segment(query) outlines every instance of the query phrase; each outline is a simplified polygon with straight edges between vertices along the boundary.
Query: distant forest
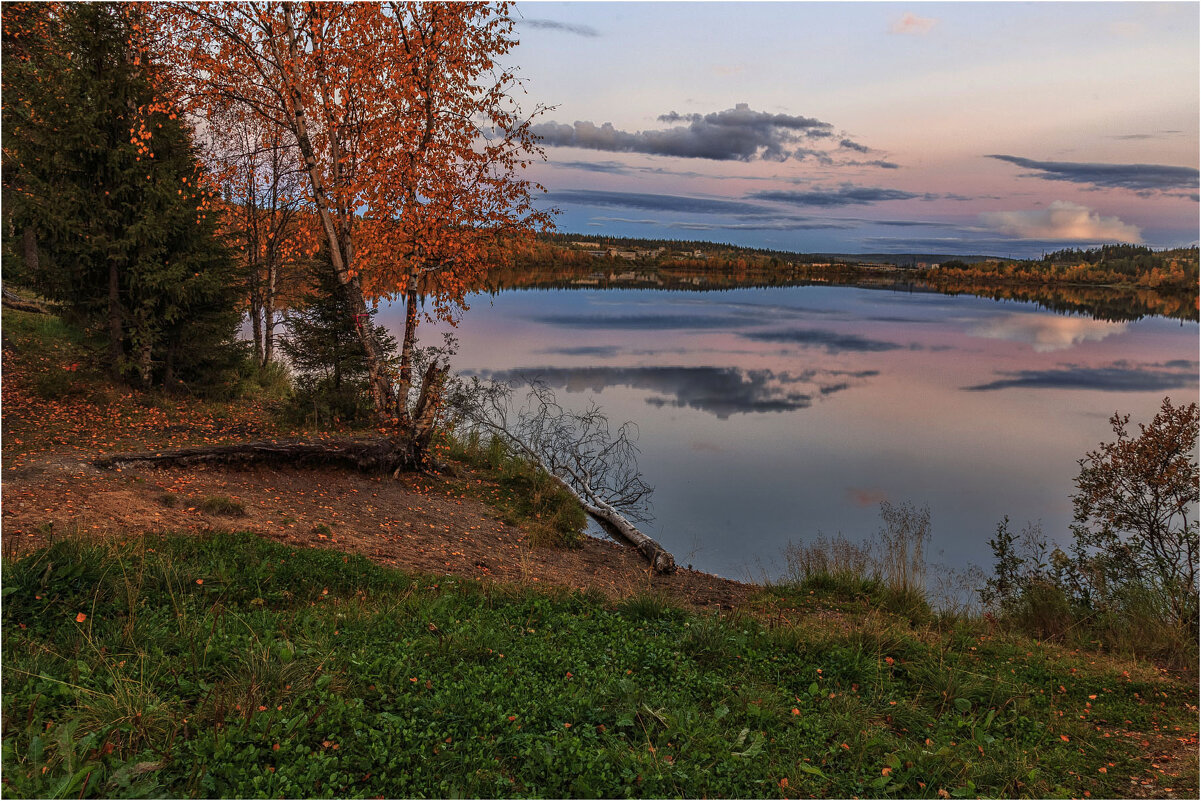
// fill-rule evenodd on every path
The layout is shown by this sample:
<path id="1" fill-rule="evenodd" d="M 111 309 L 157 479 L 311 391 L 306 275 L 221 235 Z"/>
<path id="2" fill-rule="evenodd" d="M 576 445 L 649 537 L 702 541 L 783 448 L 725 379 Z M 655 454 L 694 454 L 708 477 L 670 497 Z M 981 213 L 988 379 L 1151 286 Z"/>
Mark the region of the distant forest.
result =
<path id="1" fill-rule="evenodd" d="M 925 277 L 935 282 L 942 280 L 972 280 L 987 279 L 1006 282 L 1130 286 L 1153 289 L 1163 292 L 1198 293 L 1198 247 L 1159 250 L 1133 245 L 1106 245 L 1091 249 L 1065 249 L 1046 254 L 1040 260 L 1015 262 L 987 261 L 968 264 L 965 260 L 951 260 L 929 270 Z"/>
<path id="2" fill-rule="evenodd" d="M 749 273 L 769 280 L 781 273 L 794 277 L 822 272 L 845 273 L 877 273 L 883 269 L 894 269 L 935 284 L 990 281 L 1008 284 L 1065 284 L 1148 288 L 1163 292 L 1196 294 L 1199 279 L 1197 247 L 1158 250 L 1138 245 L 1109 245 L 1088 249 L 1069 248 L 1049 253 L 1036 260 L 1017 260 L 979 255 L 965 256 L 942 254 L 852 254 L 802 253 L 686 240 L 601 237 L 569 233 L 541 234 L 512 248 L 504 260 L 509 270 L 538 269 L 570 274 L 581 269 L 610 273 L 613 269 L 664 272 L 694 271 L 713 277 L 724 274 Z"/>

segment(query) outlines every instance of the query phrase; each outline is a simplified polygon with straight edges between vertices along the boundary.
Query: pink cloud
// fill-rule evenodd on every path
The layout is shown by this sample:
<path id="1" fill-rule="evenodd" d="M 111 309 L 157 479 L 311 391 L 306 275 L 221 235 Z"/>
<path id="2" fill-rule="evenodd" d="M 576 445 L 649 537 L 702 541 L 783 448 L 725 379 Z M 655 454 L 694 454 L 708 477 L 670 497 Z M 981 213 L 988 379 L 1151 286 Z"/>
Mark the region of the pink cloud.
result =
<path id="1" fill-rule="evenodd" d="M 1001 233 L 1025 239 L 1041 239 L 1092 242 L 1120 241 L 1138 243 L 1143 241 L 1140 227 L 1122 221 L 1116 217 L 1105 217 L 1087 207 L 1067 201 L 1056 200 L 1044 209 L 1032 210 L 983 212 L 978 216 L 985 226 Z"/>
<path id="2" fill-rule="evenodd" d="M 934 18 L 924 18 L 911 13 L 905 13 L 902 17 L 892 23 L 889 30 L 894 34 L 902 34 L 923 35 L 927 33 L 937 24 L 938 20 Z"/>

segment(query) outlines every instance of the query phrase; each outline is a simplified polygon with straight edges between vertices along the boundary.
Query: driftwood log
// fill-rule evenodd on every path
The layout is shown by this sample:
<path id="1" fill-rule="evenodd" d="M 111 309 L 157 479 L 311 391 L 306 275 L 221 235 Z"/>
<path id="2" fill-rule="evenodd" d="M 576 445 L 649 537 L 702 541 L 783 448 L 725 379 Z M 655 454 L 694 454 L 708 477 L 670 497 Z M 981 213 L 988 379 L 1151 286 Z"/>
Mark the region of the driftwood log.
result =
<path id="1" fill-rule="evenodd" d="M 556 402 L 552 391 L 541 381 L 530 382 L 525 405 L 513 410 L 513 385 L 500 381 L 484 382 L 474 377 L 470 383 L 460 382 L 453 393 L 460 424 L 470 431 L 501 439 L 514 454 L 539 467 L 576 500 L 611 537 L 638 550 L 657 573 L 672 573 L 677 569 L 673 555 L 634 524 L 649 517 L 645 512 L 651 489 L 643 480 L 636 464 L 637 449 L 631 435 L 632 423 L 610 430 L 608 420 L 594 404 L 583 411 L 565 410 Z"/>
<path id="2" fill-rule="evenodd" d="M 677 567 L 673 556 L 654 539 L 645 534 L 610 505 L 598 499 L 594 502 L 589 502 L 567 482 L 547 471 L 549 475 L 578 501 L 588 515 L 598 522 L 610 537 L 627 544 L 638 550 L 657 573 L 666 574 L 674 572 Z"/>

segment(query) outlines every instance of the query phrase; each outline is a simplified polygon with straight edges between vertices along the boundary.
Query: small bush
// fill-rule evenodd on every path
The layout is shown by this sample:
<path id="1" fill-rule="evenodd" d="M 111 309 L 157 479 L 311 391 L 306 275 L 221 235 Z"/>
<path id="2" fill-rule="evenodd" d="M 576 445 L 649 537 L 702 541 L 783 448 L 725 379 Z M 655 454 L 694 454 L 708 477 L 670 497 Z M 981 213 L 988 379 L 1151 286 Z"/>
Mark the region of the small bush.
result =
<path id="1" fill-rule="evenodd" d="M 72 373 L 54 368 L 35 377 L 32 384 L 33 392 L 39 397 L 45 400 L 59 400 L 76 395 L 76 389 Z"/>
<path id="2" fill-rule="evenodd" d="M 157 500 L 159 504 L 166 508 L 174 508 L 178 502 L 178 496 L 173 493 L 165 492 L 157 496 Z"/>
<path id="3" fill-rule="evenodd" d="M 1059 639 L 1072 627 L 1074 616 L 1071 604 L 1063 588 L 1051 581 L 1036 577 L 1025 584 L 1020 594 L 1008 609 L 1008 618 L 1021 631 L 1040 639 Z"/>
<path id="4" fill-rule="evenodd" d="M 216 515 L 232 517 L 245 517 L 247 513 L 245 507 L 242 503 L 227 496 L 209 496 L 202 501 L 199 508 L 206 513 Z"/>

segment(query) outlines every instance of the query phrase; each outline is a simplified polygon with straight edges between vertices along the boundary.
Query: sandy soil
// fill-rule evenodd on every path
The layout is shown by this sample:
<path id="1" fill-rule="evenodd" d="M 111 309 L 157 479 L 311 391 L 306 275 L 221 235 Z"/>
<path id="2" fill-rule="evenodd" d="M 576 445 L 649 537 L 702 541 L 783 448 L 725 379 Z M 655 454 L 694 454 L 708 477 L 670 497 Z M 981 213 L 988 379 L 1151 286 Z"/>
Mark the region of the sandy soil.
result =
<path id="1" fill-rule="evenodd" d="M 331 470 L 289 469 L 145 468 L 105 471 L 62 456 L 28 462 L 4 475 L 2 512 L 5 552 L 18 553 L 44 544 L 50 536 L 70 530 L 109 536 L 162 532 L 248 531 L 298 547 L 323 547 L 359 553 L 380 563 L 412 570 L 509 582 L 598 590 L 615 599 L 647 591 L 663 592 L 679 602 L 699 608 L 731 609 L 745 599 L 755 587 L 683 568 L 671 576 L 655 576 L 636 552 L 612 542 L 588 538 L 579 549 L 531 548 L 522 530 L 503 523 L 478 496 L 483 480 L 469 472 L 455 478 L 406 476 L 396 479 Z M 245 516 L 213 515 L 202 510 L 203 500 L 216 496 L 228 497 L 245 507 Z"/>

